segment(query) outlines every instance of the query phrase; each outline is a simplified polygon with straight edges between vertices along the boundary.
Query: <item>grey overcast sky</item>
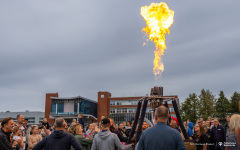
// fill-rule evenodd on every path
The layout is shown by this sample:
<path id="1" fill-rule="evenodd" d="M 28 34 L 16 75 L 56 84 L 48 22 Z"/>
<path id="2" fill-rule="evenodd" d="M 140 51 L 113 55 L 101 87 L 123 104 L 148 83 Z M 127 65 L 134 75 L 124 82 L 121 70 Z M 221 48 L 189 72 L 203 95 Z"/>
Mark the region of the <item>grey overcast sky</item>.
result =
<path id="1" fill-rule="evenodd" d="M 58 92 L 60 97 L 68 97 L 83 96 L 97 101 L 97 91 L 109 91 L 113 97 L 130 96 L 143 96 L 150 93 L 150 89 L 154 86 L 164 86 L 164 95 L 178 95 L 182 102 L 192 92 L 199 94 L 202 88 L 208 89 L 218 96 L 220 90 L 223 90 L 228 98 L 236 91 L 240 91 L 239 75 L 240 71 L 240 21 L 239 17 L 240 11 L 240 1 L 234 0 L 200 0 L 196 1 L 174 0 L 163 1 L 175 12 L 174 22 L 170 30 L 171 34 L 166 36 L 166 42 L 167 48 L 163 57 L 165 69 L 159 82 L 155 82 L 152 72 L 155 46 L 153 42 L 149 41 L 147 46 L 142 45 L 146 39 L 141 31 L 146 25 L 140 13 L 141 6 L 149 5 L 153 2 L 161 1 L 137 0 L 94 0 L 90 1 L 82 0 L 51 0 L 32 1 L 28 0 L 15 1 L 3 0 L 0 3 L 0 98 L 1 104 L 0 111 L 44 111 L 45 105 L 45 94 Z"/>

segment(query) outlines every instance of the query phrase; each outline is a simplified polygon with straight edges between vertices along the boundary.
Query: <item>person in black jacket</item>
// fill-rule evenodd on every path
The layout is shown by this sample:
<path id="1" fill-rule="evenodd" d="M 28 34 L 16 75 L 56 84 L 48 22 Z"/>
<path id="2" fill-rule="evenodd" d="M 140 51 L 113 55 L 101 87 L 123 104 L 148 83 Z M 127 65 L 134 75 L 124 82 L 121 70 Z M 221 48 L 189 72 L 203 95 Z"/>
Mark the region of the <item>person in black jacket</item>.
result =
<path id="1" fill-rule="evenodd" d="M 231 116 L 229 115 L 226 116 L 226 121 L 227 121 L 224 125 L 225 135 L 226 133 L 226 139 L 231 133 L 230 134 L 230 129 L 229 125 Z"/>
<path id="2" fill-rule="evenodd" d="M 220 119 L 216 118 L 214 120 L 214 126 L 212 127 L 211 134 L 211 140 L 214 144 L 215 150 L 224 150 L 224 142 L 226 142 L 226 135 L 223 127 L 219 125 L 219 120 Z"/>
<path id="3" fill-rule="evenodd" d="M 62 118 L 57 118 L 55 122 L 55 130 L 53 133 L 46 137 L 41 141 L 33 147 L 33 150 L 38 150 L 42 149 L 47 150 L 70 150 L 72 145 L 75 149 L 76 150 L 82 150 L 82 148 L 80 144 L 73 135 L 64 131 L 66 126 L 67 126 L 65 120 Z"/>
<path id="4" fill-rule="evenodd" d="M 21 146 L 17 143 L 21 141 L 15 140 L 17 141 L 11 141 L 11 133 L 13 130 L 13 128 L 15 124 L 11 117 L 3 119 L 2 124 L 1 122 L 2 128 L 0 130 L 0 150 L 6 150 L 19 149 L 20 147 Z M 13 147 L 11 143 L 11 142 L 13 142 Z"/>
<path id="5" fill-rule="evenodd" d="M 204 127 L 203 125 L 199 123 L 200 124 L 196 124 L 195 127 L 195 134 L 193 134 L 193 135 L 190 139 L 192 138 L 195 143 L 196 147 L 197 150 L 207 150 L 208 137 L 204 132 Z"/>
<path id="6" fill-rule="evenodd" d="M 49 123 L 47 122 L 47 118 L 44 118 L 42 123 L 43 124 L 41 125 L 46 127 L 46 129 L 50 129 Z"/>
<path id="7" fill-rule="evenodd" d="M 122 143 L 123 142 L 127 142 L 128 138 L 123 136 L 123 134 L 118 130 L 114 128 L 114 121 L 111 117 L 109 120 L 110 120 L 110 130 L 111 132 L 116 134 Z"/>

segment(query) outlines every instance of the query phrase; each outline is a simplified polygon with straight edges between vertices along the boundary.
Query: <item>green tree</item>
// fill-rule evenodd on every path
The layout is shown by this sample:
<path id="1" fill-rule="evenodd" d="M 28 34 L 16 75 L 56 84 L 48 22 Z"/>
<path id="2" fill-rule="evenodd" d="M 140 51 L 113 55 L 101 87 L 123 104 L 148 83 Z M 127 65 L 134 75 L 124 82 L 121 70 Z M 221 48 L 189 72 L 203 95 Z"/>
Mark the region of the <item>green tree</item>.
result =
<path id="1" fill-rule="evenodd" d="M 214 116 L 215 110 L 215 106 L 214 108 L 215 102 L 215 98 L 211 91 L 210 90 L 206 90 L 202 89 L 201 92 L 201 94 L 199 96 L 199 113 L 201 118 L 202 116 L 205 121 L 208 117 L 209 116 Z"/>
<path id="2" fill-rule="evenodd" d="M 228 100 L 225 96 L 223 91 L 220 91 L 219 96 L 219 97 L 216 102 L 215 107 L 216 113 L 215 111 L 215 116 L 219 118 L 221 123 L 222 122 L 226 121 L 225 120 L 226 113 L 227 114 L 229 113 L 231 108 L 230 109 L 230 104 Z"/>
<path id="3" fill-rule="evenodd" d="M 231 98 L 230 103 L 231 109 L 231 113 L 239 113 L 239 108 L 240 94 L 238 92 L 234 92 L 234 93 Z"/>
<path id="4" fill-rule="evenodd" d="M 187 121 L 185 120 L 189 119 L 193 122 L 197 122 L 196 121 L 199 115 L 199 100 L 196 94 L 194 93 L 190 94 L 189 94 L 188 98 L 186 98 L 186 100 L 181 104 L 180 109 L 180 113 L 183 121 Z"/>

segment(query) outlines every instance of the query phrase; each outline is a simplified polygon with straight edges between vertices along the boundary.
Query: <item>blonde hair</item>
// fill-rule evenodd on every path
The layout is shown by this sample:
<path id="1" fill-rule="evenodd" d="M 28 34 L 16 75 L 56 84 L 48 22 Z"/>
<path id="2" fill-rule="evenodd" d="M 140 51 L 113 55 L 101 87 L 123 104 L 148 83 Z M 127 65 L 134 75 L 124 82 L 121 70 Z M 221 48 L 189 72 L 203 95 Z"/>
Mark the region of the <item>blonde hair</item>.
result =
<path id="1" fill-rule="evenodd" d="M 68 129 L 68 132 L 74 135 L 75 134 L 80 134 L 82 127 L 82 125 L 81 124 L 77 124 L 72 126 Z"/>
<path id="2" fill-rule="evenodd" d="M 230 130 L 232 133 L 236 133 L 236 129 L 239 128 L 240 128 L 240 115 L 236 114 L 235 114 L 231 116 L 229 125 L 230 129 Z"/>
<path id="3" fill-rule="evenodd" d="M 37 125 L 33 125 L 31 129 L 30 134 L 31 136 L 33 134 L 33 130 L 36 128 L 38 128 L 38 126 Z"/>
<path id="4" fill-rule="evenodd" d="M 13 129 L 13 135 L 15 135 L 18 131 L 20 128 L 19 126 L 15 126 Z"/>

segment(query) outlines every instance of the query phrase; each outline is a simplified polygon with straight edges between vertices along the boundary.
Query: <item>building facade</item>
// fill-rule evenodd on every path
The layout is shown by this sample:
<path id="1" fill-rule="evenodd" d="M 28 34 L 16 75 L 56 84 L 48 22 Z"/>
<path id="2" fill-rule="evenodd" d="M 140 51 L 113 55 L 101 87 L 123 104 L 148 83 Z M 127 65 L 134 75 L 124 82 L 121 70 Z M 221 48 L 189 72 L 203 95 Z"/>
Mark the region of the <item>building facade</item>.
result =
<path id="1" fill-rule="evenodd" d="M 50 124 L 53 124 L 55 119 L 60 117 L 65 119 L 69 125 L 71 123 L 73 119 L 77 119 L 79 114 L 83 114 L 84 121 L 87 123 L 94 122 L 98 121 L 97 120 L 97 102 L 93 100 L 79 96 L 75 97 L 58 97 L 58 93 L 47 93 L 46 96 L 45 115 L 45 116 L 49 121 Z"/>
<path id="2" fill-rule="evenodd" d="M 99 91 L 101 92 L 98 92 L 98 122 L 101 120 L 101 116 L 110 117 L 112 117 L 116 123 L 119 123 L 125 121 L 130 121 L 134 120 L 136 112 L 138 101 L 144 96 L 134 97 L 111 97 L 111 93 L 107 92 L 108 91 L 103 92 Z M 149 104 L 148 105 L 145 115 L 145 119 L 147 122 L 150 121 L 152 122 L 154 116 L 153 115 L 152 110 Z M 177 117 L 176 116 L 173 107 L 172 103 L 169 101 L 168 103 L 171 116 Z M 171 96 L 163 96 L 166 97 L 170 97 L 179 98 L 175 95 Z"/>
<path id="3" fill-rule="evenodd" d="M 25 119 L 28 119 L 28 124 L 40 124 L 40 121 L 41 123 L 44 117 L 44 112 L 32 111 L 27 111 L 25 112 L 1 112 L 0 115 L 0 120 L 4 120 L 3 119 L 8 117 L 12 117 L 13 121 L 17 122 L 17 115 L 21 114 L 22 115 L 23 115 Z"/>

